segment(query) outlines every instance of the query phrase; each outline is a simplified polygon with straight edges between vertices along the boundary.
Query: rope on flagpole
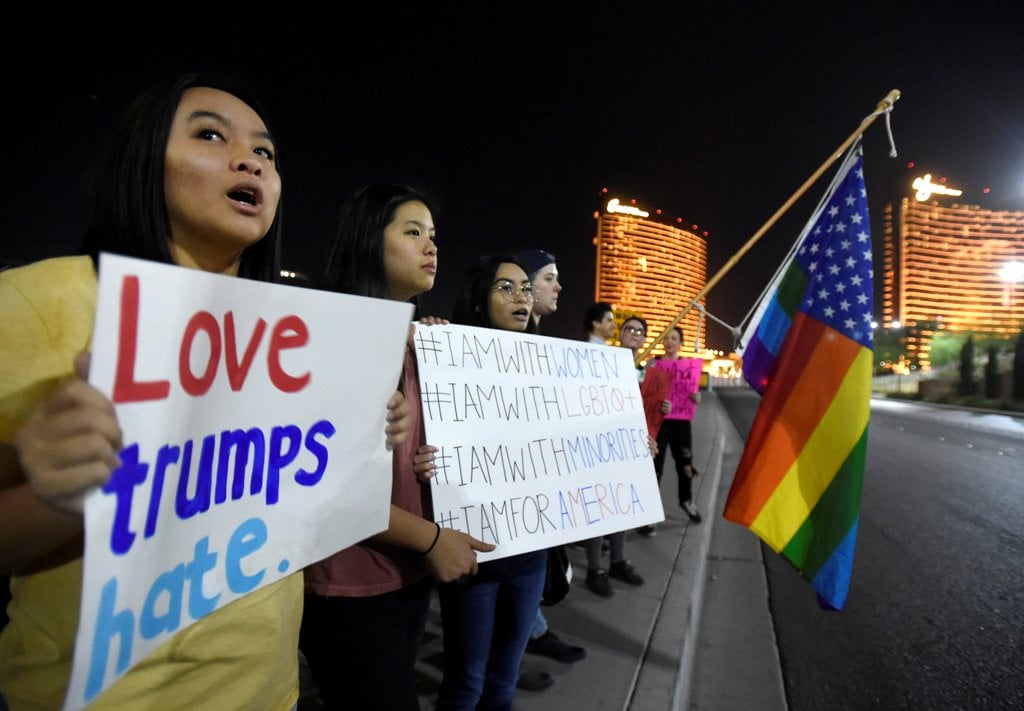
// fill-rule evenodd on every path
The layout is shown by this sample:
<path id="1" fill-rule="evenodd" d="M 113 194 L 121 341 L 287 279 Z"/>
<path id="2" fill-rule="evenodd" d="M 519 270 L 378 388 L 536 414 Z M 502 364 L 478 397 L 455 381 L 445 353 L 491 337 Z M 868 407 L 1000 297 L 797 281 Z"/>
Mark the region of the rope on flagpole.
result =
<path id="1" fill-rule="evenodd" d="M 894 88 L 878 103 L 874 111 L 863 119 L 858 127 L 766 222 L 747 241 L 705 285 L 704 287 L 666 327 L 662 332 L 635 357 L 635 363 L 638 367 L 656 346 L 663 341 L 668 332 L 679 324 L 682 320 L 707 294 L 778 220 L 818 179 L 838 158 L 842 156 L 850 145 L 859 138 L 870 124 L 880 115 L 884 113 L 888 117 L 893 105 L 900 97 L 900 91 Z M 891 154 L 896 151 L 893 144 Z"/>
<path id="2" fill-rule="evenodd" d="M 707 317 L 724 327 L 732 331 L 739 331 L 740 329 L 728 323 L 717 317 L 713 314 L 709 312 L 706 312 Z M 705 310 L 701 307 L 702 312 Z"/>
<path id="3" fill-rule="evenodd" d="M 700 314 L 694 344 L 693 352 L 699 352 L 700 348 L 701 338 L 705 325 L 705 320 L 709 319 L 728 329 L 737 341 L 742 334 L 742 328 L 730 324 L 708 311 L 704 305 L 698 304 L 696 307 Z"/>
<path id="4" fill-rule="evenodd" d="M 738 326 L 734 326 L 717 317 L 713 314 L 709 312 L 708 313 L 702 305 L 698 307 L 701 311 L 702 321 L 705 315 L 709 318 L 730 331 L 734 340 L 734 351 L 742 335 L 742 329 Z"/>

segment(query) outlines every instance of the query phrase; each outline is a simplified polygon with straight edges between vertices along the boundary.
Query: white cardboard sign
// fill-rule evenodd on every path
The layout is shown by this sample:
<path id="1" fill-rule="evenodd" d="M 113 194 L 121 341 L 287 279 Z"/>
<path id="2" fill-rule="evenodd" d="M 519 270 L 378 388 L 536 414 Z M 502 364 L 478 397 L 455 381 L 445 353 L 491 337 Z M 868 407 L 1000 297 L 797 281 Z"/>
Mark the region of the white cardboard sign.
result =
<path id="1" fill-rule="evenodd" d="M 397 387 L 412 305 L 226 277 L 178 267 L 104 254 L 102 259 L 89 381 L 113 400 L 124 435 L 122 464 L 107 484 L 86 496 L 84 569 L 80 620 L 66 708 L 83 708 L 148 653 L 193 622 L 243 596 L 380 531 L 388 525 L 392 458 L 384 443 L 386 403 Z"/>
<path id="2" fill-rule="evenodd" d="M 648 444 L 647 429 L 636 372 L 629 349 L 507 331 L 455 325 L 417 326 L 414 342 L 419 369 L 420 393 L 428 443 L 439 447 L 432 493 L 435 519 L 442 526 L 463 531 L 497 546 L 495 552 L 477 554 L 481 562 L 663 521 L 664 513 Z"/>

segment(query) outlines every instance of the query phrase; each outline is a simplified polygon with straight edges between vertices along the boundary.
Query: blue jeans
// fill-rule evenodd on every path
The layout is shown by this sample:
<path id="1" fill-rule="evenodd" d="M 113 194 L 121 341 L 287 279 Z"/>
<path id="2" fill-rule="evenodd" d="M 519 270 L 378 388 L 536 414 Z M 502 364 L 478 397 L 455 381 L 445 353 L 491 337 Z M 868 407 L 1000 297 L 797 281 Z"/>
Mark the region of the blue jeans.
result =
<path id="1" fill-rule="evenodd" d="M 444 671 L 437 706 L 438 711 L 508 710 L 512 708 L 521 662 L 539 606 L 546 574 L 547 550 L 541 550 L 481 563 L 477 574 L 439 586 L 444 638 Z"/>

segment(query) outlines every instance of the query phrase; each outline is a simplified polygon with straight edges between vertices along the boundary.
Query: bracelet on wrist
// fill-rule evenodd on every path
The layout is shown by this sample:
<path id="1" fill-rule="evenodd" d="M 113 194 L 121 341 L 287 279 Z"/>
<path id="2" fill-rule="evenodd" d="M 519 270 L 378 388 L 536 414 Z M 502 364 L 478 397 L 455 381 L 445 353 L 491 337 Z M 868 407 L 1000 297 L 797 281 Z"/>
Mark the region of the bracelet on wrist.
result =
<path id="1" fill-rule="evenodd" d="M 424 556 L 429 554 L 433 550 L 436 545 L 439 538 L 441 532 L 441 528 L 439 524 L 435 522 L 436 529 L 435 536 L 430 546 L 424 551 L 419 555 Z"/>

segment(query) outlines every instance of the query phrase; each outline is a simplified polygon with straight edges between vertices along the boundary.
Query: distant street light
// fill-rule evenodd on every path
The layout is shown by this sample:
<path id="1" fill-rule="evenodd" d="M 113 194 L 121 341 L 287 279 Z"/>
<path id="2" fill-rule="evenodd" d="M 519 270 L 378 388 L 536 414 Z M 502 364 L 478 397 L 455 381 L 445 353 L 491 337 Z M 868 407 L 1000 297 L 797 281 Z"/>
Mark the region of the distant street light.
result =
<path id="1" fill-rule="evenodd" d="M 1024 281 L 1024 262 L 1016 260 L 1005 262 L 998 271 L 998 275 L 1002 281 L 1014 284 Z"/>
<path id="2" fill-rule="evenodd" d="M 897 391 L 902 394 L 902 376 L 910 373 L 909 363 L 902 354 L 899 357 L 898 361 L 893 364 L 893 370 L 897 376 Z"/>
<path id="3" fill-rule="evenodd" d="M 1000 267 L 997 273 L 1001 281 L 1007 284 L 1006 289 L 1011 321 L 1011 328 L 1016 329 L 1020 327 L 1019 321 L 1016 317 L 1016 285 L 1024 280 L 1024 262 L 1017 260 L 1006 262 Z"/>

